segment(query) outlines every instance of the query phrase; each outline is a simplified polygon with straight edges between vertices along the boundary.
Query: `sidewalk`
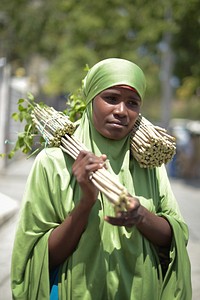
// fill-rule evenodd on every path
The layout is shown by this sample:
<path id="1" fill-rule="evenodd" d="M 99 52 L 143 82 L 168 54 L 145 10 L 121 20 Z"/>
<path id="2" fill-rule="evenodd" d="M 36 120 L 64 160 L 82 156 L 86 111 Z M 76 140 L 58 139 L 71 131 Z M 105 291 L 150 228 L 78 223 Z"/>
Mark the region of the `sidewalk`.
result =
<path id="1" fill-rule="evenodd" d="M 16 213 L 19 207 L 23 193 L 26 180 L 31 168 L 33 163 L 33 159 L 26 159 L 26 156 L 16 161 L 10 162 L 6 169 L 0 171 L 0 226 L 3 224 L 11 217 Z"/>
<path id="2" fill-rule="evenodd" d="M 6 222 L 17 212 L 18 208 L 19 205 L 18 205 L 17 201 L 9 197 L 4 194 L 0 193 L 0 226 L 1 226 Z"/>
<path id="3" fill-rule="evenodd" d="M 17 220 L 18 214 L 19 209 L 25 186 L 26 181 L 32 165 L 33 163 L 33 159 L 22 158 L 22 159 L 16 161 L 10 162 L 6 169 L 0 171 L 0 241 L 1 239 L 0 248 L 0 293 L 1 297 L 5 300 L 12 300 L 10 285 L 10 277 L 11 257 L 14 238 Z"/>

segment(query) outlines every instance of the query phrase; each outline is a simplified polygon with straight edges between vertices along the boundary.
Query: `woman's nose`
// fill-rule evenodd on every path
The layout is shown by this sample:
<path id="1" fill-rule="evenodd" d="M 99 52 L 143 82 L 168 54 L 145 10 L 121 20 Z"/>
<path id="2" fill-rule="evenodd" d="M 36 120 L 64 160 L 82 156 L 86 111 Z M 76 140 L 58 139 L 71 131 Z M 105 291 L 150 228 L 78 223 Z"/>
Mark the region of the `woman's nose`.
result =
<path id="1" fill-rule="evenodd" d="M 124 116 L 127 115 L 127 110 L 126 106 L 124 102 L 121 102 L 115 105 L 114 113 L 120 116 Z"/>

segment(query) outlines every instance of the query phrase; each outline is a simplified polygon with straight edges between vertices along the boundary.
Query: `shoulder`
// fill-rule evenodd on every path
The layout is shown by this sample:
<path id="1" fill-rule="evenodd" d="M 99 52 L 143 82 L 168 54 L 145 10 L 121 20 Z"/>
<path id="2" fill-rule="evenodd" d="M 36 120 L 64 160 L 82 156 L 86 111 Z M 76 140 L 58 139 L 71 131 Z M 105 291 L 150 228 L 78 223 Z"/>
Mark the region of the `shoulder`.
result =
<path id="1" fill-rule="evenodd" d="M 64 154 L 60 148 L 58 147 L 52 147 L 48 148 L 44 148 L 36 157 L 36 160 L 42 161 L 46 160 L 57 159 L 61 158 L 65 155 Z"/>
<path id="2" fill-rule="evenodd" d="M 38 165 L 44 168 L 60 168 L 62 169 L 67 166 L 65 165 L 70 165 L 73 163 L 73 159 L 68 155 L 62 151 L 59 147 L 49 147 L 51 148 L 46 148 L 41 151 L 37 156 L 35 160 L 35 165 Z"/>

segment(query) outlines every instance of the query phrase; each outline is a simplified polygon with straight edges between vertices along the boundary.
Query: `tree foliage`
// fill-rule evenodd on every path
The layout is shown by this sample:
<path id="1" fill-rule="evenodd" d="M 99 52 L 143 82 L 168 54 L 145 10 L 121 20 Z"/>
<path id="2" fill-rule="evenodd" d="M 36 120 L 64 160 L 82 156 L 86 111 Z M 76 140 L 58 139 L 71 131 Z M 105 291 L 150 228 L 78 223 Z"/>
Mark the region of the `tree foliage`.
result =
<path id="1" fill-rule="evenodd" d="M 48 79 L 43 86 L 43 92 L 57 95 L 76 90 L 81 84 L 81 80 L 85 74 L 84 67 L 87 63 L 90 66 L 102 59 L 110 57 L 119 57 L 136 61 L 145 71 L 147 78 L 149 95 L 154 98 L 159 95 L 159 76 L 161 55 L 163 50 L 162 37 L 168 32 L 172 37 L 171 46 L 175 54 L 174 74 L 186 90 L 184 83 L 186 77 L 199 78 L 200 62 L 198 58 L 200 51 L 200 21 L 199 17 L 200 5 L 199 0 L 155 0 L 151 1 L 143 0 L 128 0 L 124 1 L 114 0 L 105 0 L 93 2 L 89 0 L 62 0 L 58 1 L 54 0 L 45 1 L 41 0 L 30 1 L 26 0 L 1 0 L 0 7 L 0 30 L 1 42 L 0 55 L 7 56 L 8 61 L 15 67 L 24 66 L 27 70 L 31 58 L 38 54 L 49 61 Z M 190 98 L 196 91 L 199 84 L 197 79 L 196 84 L 190 92 Z"/>

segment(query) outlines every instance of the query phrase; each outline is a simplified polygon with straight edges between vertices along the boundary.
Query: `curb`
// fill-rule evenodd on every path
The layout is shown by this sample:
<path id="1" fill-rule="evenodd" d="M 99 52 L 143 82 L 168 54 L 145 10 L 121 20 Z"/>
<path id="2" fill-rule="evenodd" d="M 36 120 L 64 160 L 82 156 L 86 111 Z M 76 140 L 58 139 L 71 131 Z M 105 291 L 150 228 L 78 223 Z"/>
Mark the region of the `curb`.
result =
<path id="1" fill-rule="evenodd" d="M 17 211 L 19 207 L 17 201 L 4 194 L 0 193 L 0 226 L 1 226 L 13 216 Z"/>

